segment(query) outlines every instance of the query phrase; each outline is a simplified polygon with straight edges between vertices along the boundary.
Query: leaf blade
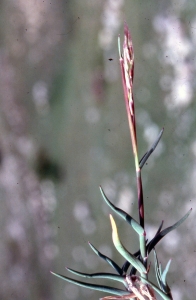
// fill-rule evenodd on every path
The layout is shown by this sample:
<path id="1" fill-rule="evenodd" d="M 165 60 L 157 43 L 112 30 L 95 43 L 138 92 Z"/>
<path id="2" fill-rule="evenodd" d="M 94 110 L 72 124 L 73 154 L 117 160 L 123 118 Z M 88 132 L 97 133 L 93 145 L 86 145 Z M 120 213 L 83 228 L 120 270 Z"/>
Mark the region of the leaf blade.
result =
<path id="1" fill-rule="evenodd" d="M 142 168 L 152 153 L 153 153 L 157 146 L 163 134 L 164 129 L 163 127 L 159 134 L 156 140 L 152 146 L 151 146 L 150 150 L 147 151 L 141 159 L 139 163 L 140 169 L 142 169 Z"/>
<path id="2" fill-rule="evenodd" d="M 83 287 L 99 291 L 105 292 L 116 295 L 121 296 L 129 295 L 127 291 L 116 288 L 111 287 L 102 285 L 92 284 L 83 282 L 73 279 L 70 278 L 60 274 L 50 271 L 50 273 L 64 280 L 77 285 Z"/>
<path id="3" fill-rule="evenodd" d="M 67 270 L 72 273 L 82 277 L 89 278 L 95 278 L 108 279 L 120 282 L 123 283 L 127 288 L 126 280 L 125 282 L 125 278 L 124 276 L 116 275 L 118 274 L 108 273 L 95 273 L 89 274 L 81 272 L 79 272 L 70 268 L 68 268 L 66 267 Z"/>
<path id="4" fill-rule="evenodd" d="M 112 203 L 110 201 L 105 194 L 101 186 L 100 185 L 100 190 L 103 198 L 109 207 L 119 215 L 132 226 L 133 229 L 140 235 L 145 235 L 145 232 L 142 226 L 133 218 L 128 214 L 121 209 L 117 207 Z"/>
<path id="5" fill-rule="evenodd" d="M 99 257 L 103 259 L 109 264 L 116 270 L 118 274 L 122 275 L 123 274 L 123 270 L 111 259 L 105 255 L 103 254 L 99 251 L 89 242 L 88 243 L 91 248 Z"/>
<path id="6" fill-rule="evenodd" d="M 180 225 L 187 219 L 190 214 L 192 210 L 192 207 L 180 220 L 171 226 L 170 226 L 165 229 L 161 231 L 157 234 L 155 236 L 148 244 L 147 247 L 147 253 L 149 254 L 151 251 L 160 240 L 167 234 L 178 227 Z"/>
<path id="7" fill-rule="evenodd" d="M 114 245 L 119 253 L 135 267 L 140 273 L 141 274 L 146 274 L 146 269 L 145 267 L 140 260 L 135 257 L 135 256 L 128 252 L 121 242 L 119 238 L 117 229 L 116 224 L 112 216 L 113 215 L 110 215 L 110 219 L 112 227 L 112 237 Z"/>

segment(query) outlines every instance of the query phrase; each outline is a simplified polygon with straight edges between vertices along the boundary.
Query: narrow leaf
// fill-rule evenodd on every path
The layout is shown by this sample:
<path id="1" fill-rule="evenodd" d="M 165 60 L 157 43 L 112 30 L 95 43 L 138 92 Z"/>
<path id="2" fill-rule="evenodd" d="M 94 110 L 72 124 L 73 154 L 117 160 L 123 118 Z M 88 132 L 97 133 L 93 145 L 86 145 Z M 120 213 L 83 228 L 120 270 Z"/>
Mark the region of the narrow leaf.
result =
<path id="1" fill-rule="evenodd" d="M 127 288 L 126 280 L 125 282 L 125 277 L 123 276 L 118 275 L 110 273 L 97 273 L 89 274 L 76 271 L 72 269 L 66 267 L 66 269 L 72 273 L 82 277 L 89 278 L 95 278 L 108 279 L 117 281 L 123 283 Z"/>
<path id="2" fill-rule="evenodd" d="M 146 269 L 144 265 L 142 264 L 140 260 L 136 258 L 133 254 L 129 253 L 126 249 L 122 244 L 119 238 L 117 230 L 116 224 L 111 214 L 110 217 L 112 228 L 112 236 L 113 242 L 116 248 L 121 255 L 127 260 L 142 274 L 146 273 Z"/>
<path id="3" fill-rule="evenodd" d="M 107 286 L 94 284 L 86 283 L 76 280 L 70 278 L 60 274 L 56 273 L 55 273 L 51 271 L 52 274 L 64 280 L 77 285 L 80 286 L 91 289 L 105 292 L 116 295 L 123 296 L 128 295 L 128 292 L 120 289 Z"/>
<path id="4" fill-rule="evenodd" d="M 167 273 L 168 273 L 171 261 L 171 259 L 170 259 L 167 264 L 161 276 L 162 283 L 162 287 L 164 291 L 164 292 L 169 293 L 170 291 L 170 289 L 167 283 L 166 279 Z"/>
<path id="5" fill-rule="evenodd" d="M 159 267 L 159 264 L 156 251 L 155 250 L 154 248 L 154 253 L 155 267 L 155 272 L 157 281 L 160 289 L 162 288 L 161 279 L 161 275 Z"/>
<path id="6" fill-rule="evenodd" d="M 101 186 L 100 185 L 100 190 L 103 198 L 110 208 L 118 214 L 131 225 L 134 230 L 140 235 L 145 235 L 144 228 L 143 230 L 142 226 L 128 214 L 121 209 L 116 207 L 114 204 L 112 204 L 106 196 Z"/>
<path id="7" fill-rule="evenodd" d="M 152 146 L 151 146 L 150 150 L 146 152 L 142 158 L 139 163 L 140 168 L 141 170 L 143 166 L 146 162 L 151 154 L 153 153 L 161 138 L 164 130 L 164 127 L 160 132 L 156 140 Z"/>
<path id="8" fill-rule="evenodd" d="M 156 235 L 155 236 L 149 243 L 147 246 L 147 249 L 148 255 L 151 251 L 160 240 L 167 234 L 178 227 L 179 225 L 185 221 L 190 214 L 192 210 L 192 208 L 191 208 L 184 217 L 183 217 L 177 222 L 173 225 L 169 227 L 168 227 L 160 232 Z"/>
<path id="9" fill-rule="evenodd" d="M 163 272 L 161 277 L 164 284 L 166 285 L 166 277 L 169 270 L 169 268 L 171 263 L 171 259 L 170 259 L 167 264 Z"/>
<path id="10" fill-rule="evenodd" d="M 122 275 L 123 274 L 123 270 L 111 259 L 97 250 L 89 241 L 88 243 L 91 248 L 99 257 L 103 259 L 108 263 L 116 270 L 119 275 Z"/>
<path id="11" fill-rule="evenodd" d="M 155 235 L 155 236 L 159 234 L 163 226 L 164 221 L 162 219 L 162 221 Z"/>

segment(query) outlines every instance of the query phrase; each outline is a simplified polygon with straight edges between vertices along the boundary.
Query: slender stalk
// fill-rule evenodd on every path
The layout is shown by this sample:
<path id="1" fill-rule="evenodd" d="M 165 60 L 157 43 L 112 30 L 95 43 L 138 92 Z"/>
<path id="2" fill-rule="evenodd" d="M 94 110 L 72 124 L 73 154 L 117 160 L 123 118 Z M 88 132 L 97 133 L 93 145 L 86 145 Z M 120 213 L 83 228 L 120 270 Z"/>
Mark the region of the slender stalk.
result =
<path id="1" fill-rule="evenodd" d="M 145 227 L 144 216 L 144 210 L 143 193 L 141 173 L 138 156 L 137 138 L 136 131 L 136 123 L 134 103 L 133 90 L 134 64 L 134 55 L 132 42 L 130 33 L 126 24 L 125 23 L 124 32 L 123 55 L 121 54 L 120 47 L 120 43 L 119 41 L 120 67 L 121 65 L 122 82 L 123 86 L 125 103 L 130 131 L 132 146 L 134 156 L 136 173 L 137 182 L 138 204 L 139 220 L 140 224 L 143 228 Z M 143 262 L 147 267 L 146 254 L 146 250 L 145 235 L 140 237 L 140 249 Z"/>

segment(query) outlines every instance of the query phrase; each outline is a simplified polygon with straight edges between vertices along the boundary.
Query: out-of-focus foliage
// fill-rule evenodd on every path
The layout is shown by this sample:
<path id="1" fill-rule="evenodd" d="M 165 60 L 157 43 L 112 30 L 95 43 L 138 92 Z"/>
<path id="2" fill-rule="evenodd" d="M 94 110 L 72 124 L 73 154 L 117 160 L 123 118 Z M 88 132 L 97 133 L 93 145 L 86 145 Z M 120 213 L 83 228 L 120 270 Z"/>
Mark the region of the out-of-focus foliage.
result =
<path id="1" fill-rule="evenodd" d="M 61 34 L 64 30 L 68 31 L 71 18 L 69 14 L 69 6 L 60 1 L 25 1 L 21 0 L 16 2 L 6 1 L 1 1 L 1 21 L 0 38 L 1 42 L 0 55 L 0 154 L 1 158 L 0 173 L 0 191 L 1 227 L 0 234 L 1 238 L 0 249 L 0 298 L 17 300 L 28 299 L 53 299 L 53 293 L 49 271 L 58 251 L 55 239 L 56 231 L 54 224 L 54 214 L 57 203 L 55 188 L 52 179 L 58 180 L 63 178 L 64 168 L 52 153 L 47 141 L 53 138 L 50 129 L 54 126 L 50 120 L 51 128 L 47 124 L 51 117 L 52 112 L 49 97 L 49 91 L 55 77 L 61 70 L 61 58 L 65 51 L 65 42 L 67 35 L 62 41 Z"/>
<path id="2" fill-rule="evenodd" d="M 90 252 L 86 244 L 89 239 L 105 254 L 112 256 L 110 226 L 107 220 L 108 211 L 102 203 L 98 188 L 101 183 L 109 197 L 114 203 L 134 215 L 133 207 L 136 197 L 134 169 L 130 156 L 131 146 L 123 99 L 116 41 L 125 19 L 131 29 L 136 61 L 134 92 L 137 110 L 139 144 L 141 150 L 152 144 L 161 128 L 165 127 L 164 137 L 154 156 L 149 161 L 143 176 L 146 217 L 149 221 L 148 233 L 153 235 L 160 220 L 164 219 L 166 224 L 174 223 L 188 208 L 193 207 L 192 220 L 194 220 L 196 142 L 195 137 L 195 52 L 196 34 L 195 3 L 189 0 L 169 1 L 107 1 L 22 0 L 13 2 L 5 0 L 1 2 L 0 53 L 0 123 L 0 155 L 1 161 L 0 176 L 1 212 L 0 299 L 54 299 L 53 290 L 57 299 L 98 299 L 100 296 L 53 279 L 49 273 L 55 258 L 55 269 L 63 273 L 65 265 L 88 272 L 103 270 L 104 264 L 100 264 L 98 258 Z M 165 264 L 172 257 L 173 261 L 168 279 L 175 299 L 194 299 L 195 290 L 194 283 L 194 255 L 195 245 L 194 222 L 190 221 L 173 234 L 169 234 L 159 245 L 159 259 Z M 128 246 L 135 236 L 128 236 L 126 228 L 119 222 L 118 226 L 124 243 Z M 185 237 L 182 242 L 181 235 Z"/>

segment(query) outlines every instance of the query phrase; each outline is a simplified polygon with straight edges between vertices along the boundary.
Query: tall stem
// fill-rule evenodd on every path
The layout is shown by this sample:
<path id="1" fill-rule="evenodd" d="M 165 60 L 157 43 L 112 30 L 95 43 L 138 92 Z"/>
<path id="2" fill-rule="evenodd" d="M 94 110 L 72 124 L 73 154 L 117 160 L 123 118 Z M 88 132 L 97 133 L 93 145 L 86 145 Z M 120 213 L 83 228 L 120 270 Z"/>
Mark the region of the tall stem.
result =
<path id="1" fill-rule="evenodd" d="M 132 86 L 133 86 L 134 68 L 134 55 L 132 42 L 130 33 L 126 24 L 125 23 L 124 32 L 123 55 L 123 57 L 120 51 L 120 47 L 119 45 L 120 62 L 124 95 L 125 102 L 128 119 L 129 126 L 133 151 L 135 163 L 136 175 L 137 184 L 138 202 L 138 207 L 139 219 L 140 225 L 144 228 L 145 226 L 144 217 L 144 213 L 143 190 L 142 185 L 141 170 L 139 164 L 138 154 L 137 141 L 136 128 L 135 115 L 134 102 Z M 146 266 L 146 246 L 145 235 L 140 236 L 140 249 L 143 262 Z"/>

